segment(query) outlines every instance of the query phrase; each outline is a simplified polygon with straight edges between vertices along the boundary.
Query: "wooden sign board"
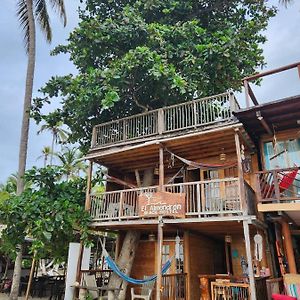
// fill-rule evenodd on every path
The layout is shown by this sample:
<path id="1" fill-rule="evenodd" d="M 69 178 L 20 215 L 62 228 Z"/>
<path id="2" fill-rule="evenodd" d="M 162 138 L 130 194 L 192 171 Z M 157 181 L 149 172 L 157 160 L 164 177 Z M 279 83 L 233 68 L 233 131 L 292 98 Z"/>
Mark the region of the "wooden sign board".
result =
<path id="1" fill-rule="evenodd" d="M 142 217 L 168 216 L 183 218 L 185 217 L 185 193 L 154 192 L 146 192 L 139 195 L 138 200 L 138 206 L 139 216 Z"/>

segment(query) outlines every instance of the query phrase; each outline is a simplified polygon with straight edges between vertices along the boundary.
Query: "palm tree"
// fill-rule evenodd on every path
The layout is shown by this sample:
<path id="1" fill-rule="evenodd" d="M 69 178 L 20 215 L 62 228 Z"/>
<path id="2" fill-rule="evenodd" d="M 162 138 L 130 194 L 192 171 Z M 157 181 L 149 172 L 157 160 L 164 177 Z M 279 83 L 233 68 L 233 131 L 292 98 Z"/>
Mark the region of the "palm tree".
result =
<path id="1" fill-rule="evenodd" d="M 40 159 L 43 158 L 44 162 L 44 167 L 48 166 L 47 165 L 48 159 L 51 154 L 52 157 L 53 153 L 50 147 L 48 146 L 44 146 L 43 150 L 42 148 L 42 154 L 36 159 Z"/>
<path id="2" fill-rule="evenodd" d="M 293 1 L 294 0 L 279 0 L 279 3 L 282 4 L 287 7 L 287 5 L 291 4 Z"/>
<path id="3" fill-rule="evenodd" d="M 61 127 L 63 124 L 62 122 L 58 122 L 52 123 L 54 122 L 48 122 L 50 123 L 43 124 L 37 133 L 40 134 L 45 131 L 50 131 L 52 135 L 51 153 L 50 160 L 50 164 L 51 166 L 53 162 L 54 148 L 55 144 L 59 143 L 63 143 L 67 141 L 69 134 L 69 132 Z"/>
<path id="4" fill-rule="evenodd" d="M 20 142 L 19 153 L 18 179 L 17 182 L 17 194 L 21 194 L 24 189 L 24 184 L 23 177 L 25 172 L 27 155 L 29 125 L 31 104 L 35 66 L 36 44 L 36 35 L 35 20 L 45 35 L 47 42 L 51 42 L 52 38 L 52 34 L 47 7 L 47 0 L 17 0 L 17 14 L 21 25 L 24 31 L 24 39 L 26 51 L 28 55 L 27 71 L 26 78 L 25 94 L 23 108 L 23 113 Z M 13 282 L 11 290 L 10 299 L 17 300 L 20 280 L 22 255 L 21 248 L 16 258 L 13 278 Z M 64 3 L 64 0 L 49 0 L 49 2 L 54 9 L 58 12 L 65 26 L 67 21 Z"/>
<path id="5" fill-rule="evenodd" d="M 74 147 L 72 148 L 68 147 L 64 147 L 60 153 L 55 154 L 63 168 L 66 176 L 67 181 L 68 180 L 78 176 L 81 171 L 85 171 L 86 170 L 86 166 L 81 159 L 82 157 L 82 153 L 78 150 L 79 149 Z"/>

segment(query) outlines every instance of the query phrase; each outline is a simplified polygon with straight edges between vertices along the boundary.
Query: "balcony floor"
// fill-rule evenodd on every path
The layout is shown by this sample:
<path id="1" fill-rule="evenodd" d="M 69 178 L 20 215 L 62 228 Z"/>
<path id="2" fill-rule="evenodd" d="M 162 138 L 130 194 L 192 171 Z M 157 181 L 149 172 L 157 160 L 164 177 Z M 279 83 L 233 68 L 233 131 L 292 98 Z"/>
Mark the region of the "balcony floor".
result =
<path id="1" fill-rule="evenodd" d="M 226 234 L 242 233 L 243 229 L 243 222 L 241 221 L 247 220 L 251 228 L 260 223 L 255 216 L 219 216 L 205 219 L 195 218 L 174 219 L 166 218 L 163 219 L 164 225 L 164 232 L 172 232 L 178 230 L 190 230 L 208 235 L 211 234 L 215 236 L 222 236 Z M 139 220 L 106 222 L 92 222 L 90 226 L 94 229 L 99 230 L 118 231 L 137 230 L 145 232 L 156 232 L 158 225 L 158 219 L 145 219 L 143 220 Z"/>

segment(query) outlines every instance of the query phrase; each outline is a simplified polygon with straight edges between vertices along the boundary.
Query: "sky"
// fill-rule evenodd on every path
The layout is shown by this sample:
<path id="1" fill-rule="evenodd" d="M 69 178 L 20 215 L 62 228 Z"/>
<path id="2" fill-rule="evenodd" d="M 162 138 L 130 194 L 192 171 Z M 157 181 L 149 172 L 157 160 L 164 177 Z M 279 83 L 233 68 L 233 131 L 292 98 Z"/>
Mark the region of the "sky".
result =
<path id="1" fill-rule="evenodd" d="M 27 63 L 27 57 L 24 49 L 21 30 L 16 15 L 16 0 L 2 0 L 0 15 L 0 134 L 0 183 L 4 183 L 9 175 L 16 172 L 18 165 L 18 153 L 25 84 L 25 78 Z M 296 0 L 287 8 L 281 6 L 278 14 L 270 22 L 265 34 L 268 40 L 263 47 L 267 65 L 265 70 L 274 68 L 300 61 L 300 1 Z M 33 97 L 38 95 L 37 91 L 52 75 L 63 75 L 76 72 L 74 67 L 66 55 L 50 56 L 50 52 L 57 44 L 64 44 L 69 34 L 78 23 L 78 15 L 77 10 L 80 0 L 65 0 L 66 9 L 68 16 L 68 24 L 64 29 L 57 16 L 50 13 L 53 35 L 52 45 L 46 43 L 41 33 L 37 31 L 37 55 Z M 264 80 L 261 87 L 253 87 L 255 93 L 259 102 L 264 102 L 298 94 L 300 94 L 300 81 L 295 69 L 278 75 L 270 76 Z M 28 169 L 34 165 L 42 166 L 42 159 L 37 160 L 44 146 L 49 146 L 51 142 L 51 136 L 45 133 L 37 135 L 38 128 L 31 120 L 27 165 Z M 242 106 L 244 102 L 244 94 L 236 94 Z M 270 4 L 277 5 L 278 0 L 270 0 Z"/>

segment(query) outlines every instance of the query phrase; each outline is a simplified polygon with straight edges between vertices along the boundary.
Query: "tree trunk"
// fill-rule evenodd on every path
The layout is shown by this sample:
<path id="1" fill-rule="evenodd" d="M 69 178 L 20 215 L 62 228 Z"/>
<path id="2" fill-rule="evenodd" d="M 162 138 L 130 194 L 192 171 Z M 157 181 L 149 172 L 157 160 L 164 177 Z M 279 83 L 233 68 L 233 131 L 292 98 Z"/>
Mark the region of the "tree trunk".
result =
<path id="1" fill-rule="evenodd" d="M 20 246 L 20 249 L 18 249 L 17 255 L 14 266 L 14 271 L 12 281 L 12 285 L 10 294 L 9 299 L 12 300 L 16 300 L 18 299 L 20 280 L 21 275 L 22 257 L 22 246 Z"/>
<path id="2" fill-rule="evenodd" d="M 28 57 L 26 80 L 25 94 L 23 108 L 23 117 L 22 122 L 20 143 L 19 154 L 18 177 L 17 184 L 17 194 L 19 195 L 23 192 L 24 188 L 24 177 L 26 166 L 27 153 L 28 143 L 28 135 L 29 131 L 31 102 L 32 96 L 34 74 L 35 64 L 35 27 L 33 11 L 33 0 L 26 0 L 28 18 L 29 34 Z M 21 272 L 22 256 L 22 251 L 18 251 L 14 269 L 13 280 L 10 296 L 10 300 L 17 300 L 19 289 Z M 19 247 L 22 249 L 22 246 Z"/>
<path id="3" fill-rule="evenodd" d="M 52 139 L 51 149 L 50 158 L 50 164 L 52 167 L 53 161 L 54 151 L 55 139 L 55 135 L 53 132 Z"/>
<path id="4" fill-rule="evenodd" d="M 122 247 L 120 254 L 118 258 L 117 263 L 119 267 L 122 271 L 128 275 L 130 275 L 136 251 L 139 241 L 140 237 L 140 233 L 137 231 L 128 231 L 126 234 Z M 118 300 L 125 300 L 127 286 L 128 284 L 127 282 L 122 280 L 119 276 L 114 273 L 112 273 L 109 283 L 109 287 L 121 287 L 122 290 L 120 292 L 118 296 Z"/>
<path id="5" fill-rule="evenodd" d="M 140 232 L 131 230 L 126 233 L 126 235 L 122 247 L 120 254 L 117 260 L 117 265 L 122 271 L 128 275 L 130 275 L 140 238 Z M 115 288 L 116 287 L 121 287 L 121 291 L 119 292 L 118 299 L 121 300 L 125 300 L 126 296 L 126 292 L 128 283 L 124 281 L 114 273 L 112 273 L 109 283 L 109 287 Z M 143 176 L 143 187 L 151 186 L 153 181 L 153 169 L 151 168 L 145 170 Z"/>

